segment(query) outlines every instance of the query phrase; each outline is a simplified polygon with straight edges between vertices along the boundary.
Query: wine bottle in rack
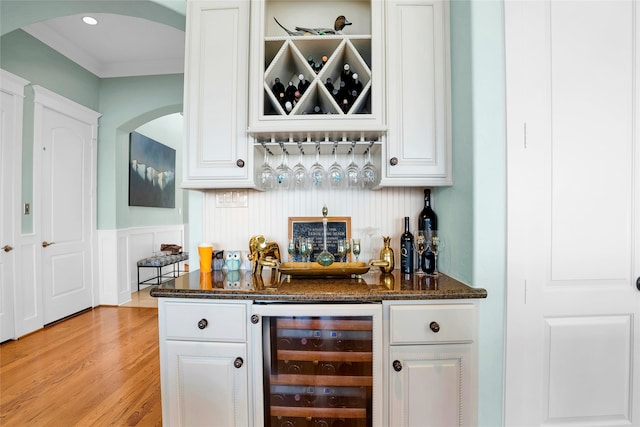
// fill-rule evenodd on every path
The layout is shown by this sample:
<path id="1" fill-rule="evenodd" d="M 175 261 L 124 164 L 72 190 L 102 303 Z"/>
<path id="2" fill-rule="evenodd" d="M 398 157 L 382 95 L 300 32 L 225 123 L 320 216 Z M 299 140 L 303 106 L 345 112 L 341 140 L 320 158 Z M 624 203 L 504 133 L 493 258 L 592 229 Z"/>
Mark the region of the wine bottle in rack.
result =
<path id="1" fill-rule="evenodd" d="M 346 82 L 344 83 L 348 85 L 351 84 L 352 79 L 351 78 L 352 71 L 350 69 L 350 65 L 347 63 L 345 63 L 341 72 L 341 81 Z"/>
<path id="2" fill-rule="evenodd" d="M 279 77 L 274 78 L 274 83 L 272 87 L 272 90 L 274 94 L 279 100 L 283 98 L 284 96 L 285 88 Z"/>
<path id="3" fill-rule="evenodd" d="M 358 74 L 354 72 L 351 76 L 352 78 L 352 82 L 351 89 L 357 91 L 358 95 L 359 94 L 361 93 L 363 89 L 363 85 L 359 78 Z"/>
<path id="4" fill-rule="evenodd" d="M 327 77 L 325 81 L 325 86 L 329 92 L 329 93 L 333 93 L 334 87 L 331 77 Z"/>
<path id="5" fill-rule="evenodd" d="M 414 243 L 414 235 L 410 232 L 409 223 L 409 217 L 404 217 L 405 225 L 405 231 L 402 233 L 400 241 L 401 245 L 401 269 L 402 273 L 409 274 L 413 273 Z"/>
<path id="6" fill-rule="evenodd" d="M 293 102 L 295 98 L 296 87 L 293 82 L 294 81 L 289 81 L 289 82 L 285 90 L 285 102 L 288 101 Z"/>
<path id="7" fill-rule="evenodd" d="M 438 227 L 437 216 L 431 206 L 430 189 L 424 189 L 424 206 L 418 217 L 418 230 L 426 232 L 426 237 L 429 239 L 436 236 Z M 419 264 L 421 271 L 428 273 L 433 273 L 435 266 L 435 257 L 427 244 L 427 250 L 422 253 Z"/>
<path id="8" fill-rule="evenodd" d="M 299 74 L 298 79 L 299 77 L 298 90 L 302 96 L 303 95 L 310 85 L 310 83 L 305 77 L 303 74 Z"/>

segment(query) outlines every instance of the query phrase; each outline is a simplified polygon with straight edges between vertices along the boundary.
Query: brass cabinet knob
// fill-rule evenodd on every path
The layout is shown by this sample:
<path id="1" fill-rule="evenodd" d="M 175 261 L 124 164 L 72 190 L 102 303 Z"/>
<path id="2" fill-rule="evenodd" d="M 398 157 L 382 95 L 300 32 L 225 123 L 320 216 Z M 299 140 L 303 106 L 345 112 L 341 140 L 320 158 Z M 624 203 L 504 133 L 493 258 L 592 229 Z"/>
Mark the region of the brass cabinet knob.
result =
<path id="1" fill-rule="evenodd" d="M 242 358 L 241 357 L 237 357 L 234 361 L 234 367 L 236 368 L 240 368 L 242 367 L 244 362 Z"/>
<path id="2" fill-rule="evenodd" d="M 10 245 L 6 245 L 2 247 L 2 250 L 6 251 L 4 252 L 9 252 L 13 250 L 13 247 L 9 246 Z"/>
<path id="3" fill-rule="evenodd" d="M 236 165 L 241 168 L 242 168 L 246 165 L 245 164 L 244 160 L 240 159 L 239 158 L 236 162 Z"/>
<path id="4" fill-rule="evenodd" d="M 440 328 L 439 324 L 437 322 L 433 321 L 432 321 L 429 326 L 430 329 L 435 333 L 439 332 Z"/>
<path id="5" fill-rule="evenodd" d="M 394 360 L 392 364 L 393 365 L 393 369 L 397 372 L 400 372 L 402 369 L 402 363 L 398 360 Z"/>
<path id="6" fill-rule="evenodd" d="M 398 164 L 398 160 L 397 157 L 392 157 L 389 162 L 391 166 L 395 166 Z"/>
<path id="7" fill-rule="evenodd" d="M 204 329 L 208 326 L 208 322 L 207 319 L 202 318 L 198 323 L 198 328 L 202 330 L 203 329 Z"/>

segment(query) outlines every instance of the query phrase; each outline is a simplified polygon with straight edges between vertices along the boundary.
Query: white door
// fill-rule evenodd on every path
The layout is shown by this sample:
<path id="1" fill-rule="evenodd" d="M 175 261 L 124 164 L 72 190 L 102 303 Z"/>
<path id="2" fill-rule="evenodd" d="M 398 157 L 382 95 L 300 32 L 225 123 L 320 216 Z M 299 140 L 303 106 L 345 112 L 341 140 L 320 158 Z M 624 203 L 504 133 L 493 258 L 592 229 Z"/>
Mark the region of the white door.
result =
<path id="1" fill-rule="evenodd" d="M 1 99 L 0 116 L 0 201 L 2 201 L 0 209 L 0 342 L 16 337 L 14 308 L 15 300 L 14 293 L 16 281 L 16 258 L 20 228 L 20 218 L 18 214 L 20 201 L 20 183 L 22 134 L 23 96 L 24 86 L 29 82 L 0 69 L 1 82 L 0 95 Z"/>
<path id="2" fill-rule="evenodd" d="M 41 202 L 40 233 L 42 240 L 42 270 L 43 322 L 47 324 L 93 306 L 92 281 L 93 270 L 92 247 L 92 234 L 94 213 L 93 204 L 93 182 L 97 115 L 93 112 L 85 112 L 83 108 L 41 88 L 36 88 L 36 97 L 34 150 L 38 150 L 40 158 L 40 198 Z M 45 99 L 43 104 L 38 103 L 39 99 Z"/>
<path id="3" fill-rule="evenodd" d="M 640 7 L 631 0 L 605 1 L 505 1 L 508 164 L 508 275 L 505 390 L 505 426 L 562 425 L 640 425 L 640 293 L 635 282 L 640 275 L 640 66 Z"/>

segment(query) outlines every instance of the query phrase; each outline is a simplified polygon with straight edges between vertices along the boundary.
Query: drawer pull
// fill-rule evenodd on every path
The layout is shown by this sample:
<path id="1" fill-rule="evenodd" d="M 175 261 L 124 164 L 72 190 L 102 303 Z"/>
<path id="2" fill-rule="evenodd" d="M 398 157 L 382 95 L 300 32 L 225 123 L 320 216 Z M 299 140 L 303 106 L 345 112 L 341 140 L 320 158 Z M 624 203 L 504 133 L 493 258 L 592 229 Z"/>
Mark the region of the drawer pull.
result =
<path id="1" fill-rule="evenodd" d="M 198 328 L 202 330 L 203 329 L 204 329 L 208 326 L 208 322 L 207 319 L 202 318 L 198 323 Z"/>
<path id="2" fill-rule="evenodd" d="M 260 319 L 258 315 L 254 314 L 251 317 L 251 323 L 253 324 L 258 324 Z"/>
<path id="3" fill-rule="evenodd" d="M 237 357 L 234 361 L 234 367 L 236 368 L 240 368 L 242 367 L 244 362 L 242 358 L 241 357 Z"/>
<path id="4" fill-rule="evenodd" d="M 398 360 L 394 360 L 393 363 L 393 368 L 396 372 L 400 372 L 402 369 L 402 363 Z"/>
<path id="5" fill-rule="evenodd" d="M 432 321 L 429 326 L 429 327 L 434 333 L 438 333 L 440 329 L 440 327 L 438 323 L 434 321 Z"/>

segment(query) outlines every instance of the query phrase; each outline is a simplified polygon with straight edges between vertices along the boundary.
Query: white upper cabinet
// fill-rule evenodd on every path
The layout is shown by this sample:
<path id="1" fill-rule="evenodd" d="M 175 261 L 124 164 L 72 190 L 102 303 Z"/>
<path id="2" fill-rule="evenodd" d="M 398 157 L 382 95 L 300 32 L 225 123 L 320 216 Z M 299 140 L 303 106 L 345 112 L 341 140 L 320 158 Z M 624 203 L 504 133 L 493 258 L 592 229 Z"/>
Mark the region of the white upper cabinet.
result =
<path id="1" fill-rule="evenodd" d="M 256 29 L 251 38 L 250 97 L 250 133 L 281 132 L 289 135 L 296 132 L 310 133 L 316 137 L 342 137 L 344 132 L 363 132 L 378 137 L 384 132 L 384 77 L 382 31 L 382 2 L 369 0 L 307 1 L 266 0 L 252 2 L 252 28 Z M 308 87 L 295 97 L 289 109 L 286 103 L 288 96 L 281 96 L 283 90 L 274 88 L 275 78 L 280 80 L 286 92 L 290 81 L 297 90 L 301 81 L 300 76 L 308 82 Z M 352 85 L 351 76 L 346 79 L 347 90 L 340 91 L 340 84 L 344 79 L 341 72 L 347 63 L 350 73 L 358 75 L 358 84 Z M 337 34 L 331 34 L 338 16 L 344 16 L 348 24 Z M 314 29 L 321 28 L 316 34 L 296 30 L 296 26 Z M 338 92 L 334 94 L 327 85 L 327 78 Z M 277 23 L 296 33 L 291 35 Z"/>
<path id="2" fill-rule="evenodd" d="M 387 116 L 388 129 L 386 143 L 382 145 L 382 175 L 381 186 L 426 186 L 451 184 L 451 135 L 450 96 L 449 21 L 449 5 L 447 1 L 431 0 L 398 1 L 388 0 L 386 4 Z"/>
<path id="3" fill-rule="evenodd" d="M 333 161 L 333 149 L 343 155 L 355 147 L 357 154 L 371 148 L 372 163 L 380 166 L 376 187 L 451 185 L 449 41 L 448 1 L 416 0 L 405 2 L 390 0 L 294 1 L 286 0 L 188 0 L 185 79 L 185 115 L 186 131 L 183 187 L 188 188 L 256 188 L 254 173 L 263 156 L 265 143 L 279 150 L 295 147 L 289 154 L 298 154 L 301 142 L 312 148 L 322 144 L 321 155 L 327 166 Z M 331 34 L 336 18 L 342 15 L 349 23 L 337 34 Z M 289 81 L 293 87 L 291 105 L 286 104 Z M 349 90 L 339 90 L 343 80 L 351 86 Z M 343 75 L 345 63 L 349 66 L 350 77 Z M 305 155 L 314 156 L 316 149 L 304 150 Z M 273 88 L 277 77 L 283 86 Z M 298 88 L 301 81 L 308 83 L 305 88 Z M 297 27 L 326 30 L 306 31 Z M 336 90 L 332 92 L 328 79 Z"/>
<path id="4" fill-rule="evenodd" d="M 184 171 L 183 188 L 215 188 L 252 187 L 253 173 L 250 166 L 254 160 L 247 133 L 248 65 L 250 24 L 249 19 L 249 1 L 208 0 L 204 1 L 189 1 L 187 13 L 184 111 L 185 117 Z"/>

